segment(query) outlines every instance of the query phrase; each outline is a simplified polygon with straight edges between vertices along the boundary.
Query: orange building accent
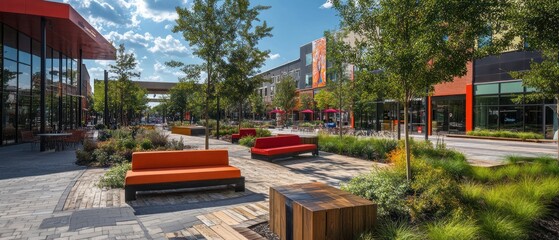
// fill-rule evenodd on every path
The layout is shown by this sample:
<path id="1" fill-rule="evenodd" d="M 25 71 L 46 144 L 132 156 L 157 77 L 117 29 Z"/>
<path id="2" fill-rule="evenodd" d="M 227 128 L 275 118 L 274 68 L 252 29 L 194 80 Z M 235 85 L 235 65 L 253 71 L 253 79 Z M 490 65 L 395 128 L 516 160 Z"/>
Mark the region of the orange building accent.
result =
<path id="1" fill-rule="evenodd" d="M 466 87 L 466 120 L 465 118 L 466 124 L 466 132 L 474 130 L 473 117 L 473 102 L 474 98 L 473 93 L 473 84 L 468 84 Z"/>

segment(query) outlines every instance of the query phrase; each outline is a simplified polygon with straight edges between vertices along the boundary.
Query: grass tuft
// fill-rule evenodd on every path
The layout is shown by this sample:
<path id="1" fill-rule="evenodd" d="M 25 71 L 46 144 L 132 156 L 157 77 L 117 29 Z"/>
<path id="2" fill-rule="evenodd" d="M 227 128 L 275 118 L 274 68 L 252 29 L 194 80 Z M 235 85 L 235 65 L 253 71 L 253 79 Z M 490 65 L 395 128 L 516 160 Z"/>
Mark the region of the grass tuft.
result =
<path id="1" fill-rule="evenodd" d="M 464 219 L 460 219 L 456 218 L 454 219 L 446 220 L 442 220 L 434 223 L 427 226 L 427 234 L 429 239 L 436 240 L 445 240 L 449 239 L 458 240 L 465 240 L 480 239 L 479 234 L 480 230 L 475 221 Z"/>

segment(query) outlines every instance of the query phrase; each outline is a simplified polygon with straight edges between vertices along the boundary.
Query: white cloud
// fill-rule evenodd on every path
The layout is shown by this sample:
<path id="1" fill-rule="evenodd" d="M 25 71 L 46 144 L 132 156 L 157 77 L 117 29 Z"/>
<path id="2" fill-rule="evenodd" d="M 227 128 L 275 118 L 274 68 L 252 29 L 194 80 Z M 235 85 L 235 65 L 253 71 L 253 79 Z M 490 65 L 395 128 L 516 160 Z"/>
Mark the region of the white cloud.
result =
<path id="1" fill-rule="evenodd" d="M 96 63 L 102 66 L 106 67 L 114 61 L 111 60 L 95 60 L 95 64 Z"/>
<path id="2" fill-rule="evenodd" d="M 148 47 L 153 37 L 149 32 L 145 32 L 143 35 L 138 33 L 136 33 L 130 30 L 131 31 L 128 31 L 123 34 L 121 34 L 115 31 L 111 31 L 109 34 L 105 35 L 105 39 L 106 38 L 115 42 L 115 43 L 119 43 L 124 42 L 135 44 L 141 46 L 145 48 Z"/>
<path id="3" fill-rule="evenodd" d="M 165 72 L 167 71 L 167 67 L 163 64 L 158 61 L 156 61 L 155 65 L 154 63 L 154 68 L 155 72 Z"/>
<path id="4" fill-rule="evenodd" d="M 161 82 L 162 80 L 160 75 L 153 75 L 146 77 L 141 80 L 143 81 L 150 81 Z"/>
<path id="5" fill-rule="evenodd" d="M 155 22 L 172 21 L 178 18 L 178 14 L 176 12 L 175 7 L 182 6 L 186 4 L 186 0 L 136 0 L 130 5 L 135 6 L 135 10 L 133 13 L 133 18 L 137 18 L 140 17 L 145 19 L 149 19 Z"/>
<path id="6" fill-rule="evenodd" d="M 333 7 L 333 5 L 332 0 L 327 0 L 327 1 L 319 7 L 322 9 L 328 9 Z"/>
<path id="7" fill-rule="evenodd" d="M 278 53 L 274 54 L 270 54 L 269 56 L 269 59 L 274 60 L 280 57 L 280 54 Z"/>
<path id="8" fill-rule="evenodd" d="M 167 24 L 163 27 L 168 30 L 169 30 L 173 28 L 173 25 L 169 24 Z"/>
<path id="9" fill-rule="evenodd" d="M 158 52 L 172 54 L 187 53 L 187 49 L 181 42 L 170 35 L 168 35 L 164 38 L 158 37 L 154 40 L 154 45 L 150 48 L 147 50 L 153 53 L 157 53 Z"/>

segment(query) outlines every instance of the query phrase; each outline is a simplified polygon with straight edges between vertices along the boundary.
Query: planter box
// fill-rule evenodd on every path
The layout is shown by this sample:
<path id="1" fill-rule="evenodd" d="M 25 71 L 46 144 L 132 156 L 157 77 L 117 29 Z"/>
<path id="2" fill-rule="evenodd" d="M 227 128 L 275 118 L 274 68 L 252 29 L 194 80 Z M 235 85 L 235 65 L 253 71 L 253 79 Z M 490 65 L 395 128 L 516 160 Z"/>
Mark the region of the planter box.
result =
<path id="1" fill-rule="evenodd" d="M 321 183 L 307 183 L 284 186 L 270 187 L 270 193 L 269 209 L 270 217 L 269 228 L 282 239 L 357 239 L 361 233 L 367 230 L 371 230 L 376 222 L 377 214 L 377 205 L 370 201 L 356 196 L 349 193 Z"/>
<path id="2" fill-rule="evenodd" d="M 192 136 L 196 136 L 205 135 L 206 128 L 202 126 L 174 126 L 171 130 L 172 133 L 177 134 L 187 135 Z"/>

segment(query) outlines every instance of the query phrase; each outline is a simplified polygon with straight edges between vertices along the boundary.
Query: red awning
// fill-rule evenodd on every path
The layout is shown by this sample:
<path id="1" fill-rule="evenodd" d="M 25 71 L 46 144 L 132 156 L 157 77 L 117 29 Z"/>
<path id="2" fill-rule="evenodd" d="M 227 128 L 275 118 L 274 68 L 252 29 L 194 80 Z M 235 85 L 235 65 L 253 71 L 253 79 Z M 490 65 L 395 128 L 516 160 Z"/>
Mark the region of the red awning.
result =
<path id="1" fill-rule="evenodd" d="M 40 0 L 0 0 L 0 22 L 1 22 L 22 32 L 36 40 L 41 41 L 40 32 L 41 18 L 47 19 L 47 45 L 64 54 L 75 59 L 79 59 L 79 49 L 82 48 L 82 57 L 85 59 L 93 59 L 112 60 L 116 59 L 116 50 L 112 44 L 107 40 L 68 4 L 52 2 Z"/>

